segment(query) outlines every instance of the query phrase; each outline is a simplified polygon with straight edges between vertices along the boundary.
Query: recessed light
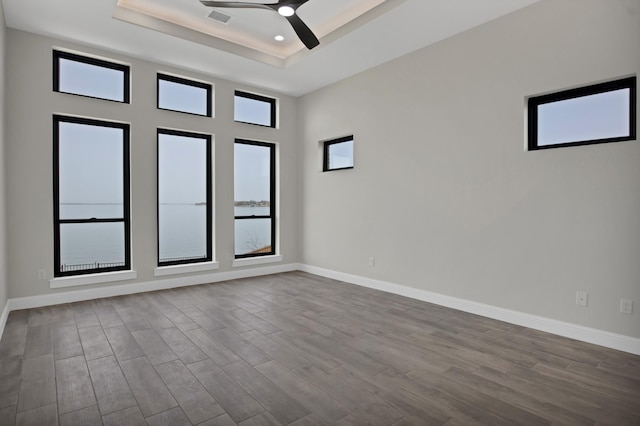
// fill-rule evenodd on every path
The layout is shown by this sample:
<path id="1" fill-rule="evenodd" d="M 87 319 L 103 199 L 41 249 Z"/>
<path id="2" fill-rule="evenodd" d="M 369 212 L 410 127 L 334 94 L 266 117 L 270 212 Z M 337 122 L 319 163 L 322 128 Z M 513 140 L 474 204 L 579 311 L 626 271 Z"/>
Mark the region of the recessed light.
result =
<path id="1" fill-rule="evenodd" d="M 274 37 L 276 41 L 283 41 L 284 39 L 285 38 L 281 35 L 277 35 Z"/>
<path id="2" fill-rule="evenodd" d="M 295 11 L 292 7 L 288 6 L 283 6 L 278 9 L 278 13 L 283 16 L 287 17 L 292 16 L 295 12 Z"/>

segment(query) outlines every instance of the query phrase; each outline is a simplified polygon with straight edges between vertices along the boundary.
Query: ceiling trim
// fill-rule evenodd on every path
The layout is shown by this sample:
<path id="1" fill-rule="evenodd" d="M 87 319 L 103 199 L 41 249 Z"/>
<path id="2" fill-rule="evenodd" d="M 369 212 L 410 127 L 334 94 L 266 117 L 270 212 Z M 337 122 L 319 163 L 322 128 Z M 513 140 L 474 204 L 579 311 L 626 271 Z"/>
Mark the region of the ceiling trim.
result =
<path id="1" fill-rule="evenodd" d="M 170 35 L 240 56 L 259 62 L 281 68 L 284 68 L 284 58 L 279 58 L 239 44 L 233 43 L 223 39 L 216 37 L 176 24 L 154 17 L 133 9 L 117 4 L 114 9 L 113 18 L 128 23 Z"/>
<path id="2" fill-rule="evenodd" d="M 323 45 L 328 45 L 374 20 L 395 8 L 406 2 L 408 0 L 386 0 L 365 13 L 355 18 L 344 25 L 338 28 L 321 38 L 321 45 L 316 48 L 315 50 L 319 48 Z M 284 69 L 295 64 L 309 55 L 312 51 L 304 49 L 286 58 Z"/>
<path id="3" fill-rule="evenodd" d="M 333 42 L 388 12 L 395 8 L 408 0 L 386 0 L 320 38 L 321 45 L 312 50 L 302 49 L 286 57 L 268 53 L 206 33 L 156 17 L 139 10 L 129 7 L 120 0 L 114 6 L 113 18 L 130 24 L 149 29 L 220 50 L 258 62 L 282 69 L 286 69 L 327 46 Z"/>

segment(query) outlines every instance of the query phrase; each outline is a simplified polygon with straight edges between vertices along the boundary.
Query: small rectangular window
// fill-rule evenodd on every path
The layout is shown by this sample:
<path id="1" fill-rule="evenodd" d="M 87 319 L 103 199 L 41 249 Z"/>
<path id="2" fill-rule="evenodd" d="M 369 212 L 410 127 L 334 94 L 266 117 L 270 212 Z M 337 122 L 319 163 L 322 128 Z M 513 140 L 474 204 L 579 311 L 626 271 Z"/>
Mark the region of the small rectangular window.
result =
<path id="1" fill-rule="evenodd" d="M 239 91 L 235 91 L 234 106 L 234 121 L 276 128 L 276 100 L 268 97 Z"/>
<path id="2" fill-rule="evenodd" d="M 130 269 L 129 158 L 129 126 L 125 124 L 71 117 L 54 116 L 54 270 L 55 277 Z"/>
<path id="3" fill-rule="evenodd" d="M 212 113 L 212 86 L 209 84 L 167 75 L 157 74 L 157 108 L 162 109 L 211 117 Z"/>
<path id="4" fill-rule="evenodd" d="M 130 82 L 128 66 L 124 65 L 61 51 L 53 51 L 53 91 L 125 103 L 129 103 Z"/>
<path id="5" fill-rule="evenodd" d="M 558 147 L 634 140 L 636 136 L 636 77 L 633 77 L 530 98 L 528 102 L 528 144 L 529 150 L 534 150 Z"/>
<path id="6" fill-rule="evenodd" d="M 164 266 L 212 261 L 212 191 L 211 184 L 212 172 L 211 149 L 211 136 L 179 131 L 160 129 L 158 135 L 158 266 Z"/>
<path id="7" fill-rule="evenodd" d="M 275 216 L 276 212 L 275 187 L 275 144 L 236 139 L 234 151 L 234 199 L 235 221 L 235 258 L 241 258 L 270 255 L 275 254 Z"/>
<path id="8" fill-rule="evenodd" d="M 345 169 L 350 169 L 354 167 L 353 150 L 353 136 L 349 136 L 323 142 L 323 171 L 329 171 Z"/>

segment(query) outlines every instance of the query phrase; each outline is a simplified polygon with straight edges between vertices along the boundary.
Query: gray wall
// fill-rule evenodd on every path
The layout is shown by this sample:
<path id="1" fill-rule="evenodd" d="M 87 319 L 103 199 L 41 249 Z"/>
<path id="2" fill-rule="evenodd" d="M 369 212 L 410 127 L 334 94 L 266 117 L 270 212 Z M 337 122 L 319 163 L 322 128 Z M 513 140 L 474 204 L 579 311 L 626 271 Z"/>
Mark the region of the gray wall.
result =
<path id="1" fill-rule="evenodd" d="M 525 150 L 525 97 L 532 95 L 637 74 L 640 70 L 640 3 L 636 0 L 547 0 L 320 90 L 301 98 L 303 194 L 303 262 L 312 265 L 640 338 L 640 144 L 636 141 L 529 152 Z M 321 173 L 319 140 L 355 134 L 355 170 Z M 634 299 L 636 304 L 633 316 L 619 313 L 620 298 Z M 590 297 L 587 309 L 575 305 L 576 290 L 588 291 Z M 373 255 L 375 267 L 367 265 Z"/>
<path id="2" fill-rule="evenodd" d="M 5 41 L 6 35 L 3 6 L 0 1 L 0 315 L 5 306 L 8 296 L 6 244 L 6 204 L 5 197 L 6 175 L 5 152 L 5 63 Z"/>
<path id="3" fill-rule="evenodd" d="M 283 264 L 299 262 L 298 228 L 299 210 L 298 148 L 296 137 L 296 99 L 252 88 L 242 87 L 230 82 L 97 50 L 12 29 L 7 30 L 7 116 L 6 159 L 9 184 L 7 193 L 8 223 L 9 297 L 14 298 L 52 293 L 47 280 L 38 280 L 38 269 L 46 269 L 49 279 L 53 275 L 52 114 L 61 113 L 131 122 L 132 266 L 139 273 L 136 282 L 148 282 L 161 279 L 153 276 L 156 259 L 156 127 L 164 127 L 215 133 L 215 207 L 215 256 L 220 263 L 219 272 L 230 271 L 234 251 L 233 234 L 233 143 L 235 137 L 275 142 L 279 144 L 280 205 L 280 253 L 283 257 Z M 132 103 L 127 105 L 52 92 L 52 51 L 54 47 L 67 48 L 130 63 L 132 71 Z M 215 118 L 209 119 L 156 109 L 156 71 L 170 72 L 215 83 Z M 272 129 L 233 122 L 233 91 L 237 88 L 273 96 L 279 99 L 280 129 Z"/>

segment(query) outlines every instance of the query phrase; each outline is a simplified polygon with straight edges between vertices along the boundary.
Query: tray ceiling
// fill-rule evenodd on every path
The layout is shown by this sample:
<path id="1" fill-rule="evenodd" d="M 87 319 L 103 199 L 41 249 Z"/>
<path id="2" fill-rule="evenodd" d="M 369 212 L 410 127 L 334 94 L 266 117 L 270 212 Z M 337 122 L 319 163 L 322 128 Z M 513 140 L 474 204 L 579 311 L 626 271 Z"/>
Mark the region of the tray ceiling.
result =
<path id="1" fill-rule="evenodd" d="M 298 38 L 286 19 L 273 11 L 257 9 L 219 8 L 206 7 L 196 0 L 118 0 L 114 13 L 114 18 L 223 50 L 254 60 L 285 68 L 295 62 L 292 57 L 297 54 L 298 59 L 310 54 Z M 376 8 L 384 4 L 385 0 L 310 0 L 297 10 L 297 14 L 312 30 L 321 41 L 319 48 L 344 35 L 389 9 L 400 4 L 400 1 L 388 2 L 376 12 Z M 217 17 L 226 18 L 226 23 L 209 17 L 213 11 Z M 282 36 L 282 41 L 276 41 L 275 36 Z M 245 3 L 258 3 L 258 0 L 250 0 Z"/>
<path id="2" fill-rule="evenodd" d="M 195 0 L 2 0 L 6 27 L 34 33 L 73 43 L 81 53 L 84 46 L 143 59 L 158 64 L 159 70 L 166 65 L 289 95 L 300 96 L 535 3 L 540 0 L 310 0 L 298 9 L 300 16 L 318 36 L 321 44 L 312 50 L 307 50 L 297 39 L 288 22 L 277 13 L 261 10 L 231 9 L 216 9 L 232 17 L 226 25 L 206 17 L 212 10 Z M 285 38 L 281 43 L 272 38 L 279 34 Z"/>

